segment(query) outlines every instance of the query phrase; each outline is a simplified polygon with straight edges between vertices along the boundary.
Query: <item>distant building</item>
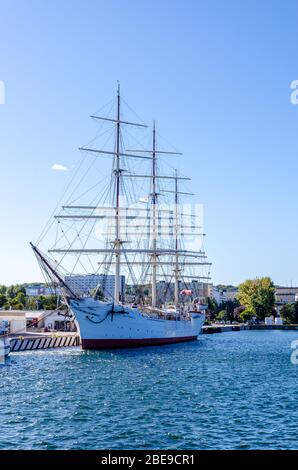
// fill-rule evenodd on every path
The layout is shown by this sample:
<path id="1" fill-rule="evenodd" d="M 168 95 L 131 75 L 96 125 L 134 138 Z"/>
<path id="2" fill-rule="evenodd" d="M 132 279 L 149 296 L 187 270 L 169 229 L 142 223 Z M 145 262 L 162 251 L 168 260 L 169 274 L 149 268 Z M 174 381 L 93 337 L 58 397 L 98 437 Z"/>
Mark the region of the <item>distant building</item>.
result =
<path id="1" fill-rule="evenodd" d="M 91 274 L 85 275 L 75 275 L 65 276 L 64 280 L 71 290 L 77 294 L 81 295 L 89 293 L 100 285 L 104 296 L 109 300 L 113 300 L 115 287 L 115 275 Z M 120 289 L 121 299 L 124 299 L 125 295 L 125 276 L 121 276 L 121 282 Z"/>
<path id="2" fill-rule="evenodd" d="M 275 297 L 277 302 L 288 303 L 293 303 L 297 301 L 298 299 L 298 287 L 281 287 L 277 286 L 275 292 Z"/>
<path id="3" fill-rule="evenodd" d="M 42 284 L 32 284 L 24 288 L 25 289 L 26 295 L 29 297 L 47 296 L 54 295 L 60 295 L 61 291 L 59 287 L 49 287 Z"/>
<path id="4" fill-rule="evenodd" d="M 211 292 L 211 296 L 217 303 L 218 304 L 223 303 L 221 302 L 233 301 L 237 298 L 238 290 L 237 288 L 231 289 L 224 288 L 220 288 L 215 286 L 212 286 Z"/>

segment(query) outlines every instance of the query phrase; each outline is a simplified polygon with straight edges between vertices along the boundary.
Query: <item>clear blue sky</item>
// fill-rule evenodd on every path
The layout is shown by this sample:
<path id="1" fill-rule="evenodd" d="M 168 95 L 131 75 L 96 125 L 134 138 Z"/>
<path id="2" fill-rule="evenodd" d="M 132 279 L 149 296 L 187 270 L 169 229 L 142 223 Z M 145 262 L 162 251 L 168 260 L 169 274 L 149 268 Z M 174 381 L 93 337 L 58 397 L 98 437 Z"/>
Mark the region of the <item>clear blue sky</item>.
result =
<path id="1" fill-rule="evenodd" d="M 193 177 L 192 186 L 205 206 L 206 250 L 213 264 L 212 275 L 215 283 L 238 283 L 249 277 L 270 275 L 276 283 L 298 285 L 298 219 L 297 215 L 298 135 L 298 107 L 290 104 L 290 82 L 298 77 L 297 53 L 298 35 L 298 1 L 262 0 L 150 0 L 71 0 L 0 0 L 1 27 L 0 32 L 0 79 L 6 84 L 6 104 L 0 105 L 1 207 L 0 258 L 0 283 L 28 282 L 40 279 L 40 273 L 27 242 L 36 239 L 69 178 L 69 173 L 51 171 L 54 162 L 76 167 L 80 155 L 76 148 L 89 140 L 95 130 L 88 116 L 113 96 L 118 79 L 121 83 L 124 97 L 146 122 L 156 117 L 162 135 L 185 154 L 180 168 Z"/>

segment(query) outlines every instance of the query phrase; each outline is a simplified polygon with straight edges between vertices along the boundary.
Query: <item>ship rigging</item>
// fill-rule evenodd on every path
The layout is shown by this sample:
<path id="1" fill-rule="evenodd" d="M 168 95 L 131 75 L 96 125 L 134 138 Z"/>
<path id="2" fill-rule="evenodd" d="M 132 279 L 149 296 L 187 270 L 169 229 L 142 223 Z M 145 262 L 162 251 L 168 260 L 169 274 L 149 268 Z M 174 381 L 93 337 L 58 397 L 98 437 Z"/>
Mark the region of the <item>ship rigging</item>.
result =
<path id="1" fill-rule="evenodd" d="M 206 284 L 210 278 L 210 266 L 203 248 L 203 237 L 201 215 L 196 212 L 190 204 L 185 206 L 180 199 L 184 196 L 192 197 L 193 193 L 183 189 L 182 184 L 189 184 L 190 178 L 180 174 L 177 170 L 161 171 L 163 159 L 182 156 L 180 152 L 160 148 L 157 144 L 157 128 L 154 120 L 149 147 L 142 145 L 139 139 L 125 138 L 123 130 L 131 127 L 146 132 L 147 124 L 122 118 L 122 101 L 118 84 L 116 103 L 116 113 L 114 117 L 92 114 L 91 118 L 100 124 L 100 137 L 107 133 L 110 138 L 114 132 L 114 148 L 95 148 L 92 142 L 80 148 L 85 163 L 91 155 L 92 161 L 85 171 L 78 165 L 78 182 L 64 200 L 60 211 L 45 228 L 37 244 L 31 245 L 46 275 L 54 285 L 59 285 L 83 330 L 79 312 L 90 309 L 101 309 L 102 313 L 97 319 L 92 318 L 92 322 L 104 325 L 111 308 L 92 304 L 82 309 L 82 302 L 86 302 L 85 295 L 74 291 L 67 283 L 66 276 L 72 276 L 78 269 L 105 275 L 114 274 L 114 292 L 110 292 L 114 311 L 125 312 L 120 307 L 126 305 L 121 288 L 121 276 L 125 275 L 132 286 L 150 285 L 150 306 L 153 312 L 161 308 L 161 300 L 156 289 L 162 279 L 169 285 L 174 283 L 173 302 L 175 309 L 175 317 L 180 319 L 183 291 L 192 292 L 188 281 Z M 94 167 L 99 157 L 112 159 L 112 171 L 99 182 L 98 174 L 102 175 L 105 164 L 96 172 Z M 39 247 L 53 227 L 55 222 L 56 226 L 51 242 L 47 246 L 46 253 Z M 75 191 L 85 178 L 90 184 L 77 198 Z M 161 345 L 163 335 L 169 338 L 162 326 L 158 338 Z M 103 131 L 103 125 L 113 126 Z M 155 329 L 150 332 L 155 337 Z M 142 315 L 141 310 L 136 313 Z"/>

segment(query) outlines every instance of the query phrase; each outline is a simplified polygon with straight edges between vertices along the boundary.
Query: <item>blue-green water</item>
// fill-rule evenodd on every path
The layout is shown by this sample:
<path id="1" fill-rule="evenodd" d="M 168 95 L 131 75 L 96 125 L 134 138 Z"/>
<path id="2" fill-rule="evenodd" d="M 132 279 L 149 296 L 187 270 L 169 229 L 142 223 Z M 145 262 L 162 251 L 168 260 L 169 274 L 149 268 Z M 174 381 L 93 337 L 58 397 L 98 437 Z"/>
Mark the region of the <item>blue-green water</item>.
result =
<path id="1" fill-rule="evenodd" d="M 274 331 L 245 331 L 201 336 L 199 341 L 173 346 L 111 352 L 84 352 L 76 348 L 16 354 L 12 355 L 7 365 L 0 367 L 0 449 L 230 449 L 297 449 L 298 395 L 298 368 L 291 363 L 291 341 L 298 339 L 298 332 Z"/>

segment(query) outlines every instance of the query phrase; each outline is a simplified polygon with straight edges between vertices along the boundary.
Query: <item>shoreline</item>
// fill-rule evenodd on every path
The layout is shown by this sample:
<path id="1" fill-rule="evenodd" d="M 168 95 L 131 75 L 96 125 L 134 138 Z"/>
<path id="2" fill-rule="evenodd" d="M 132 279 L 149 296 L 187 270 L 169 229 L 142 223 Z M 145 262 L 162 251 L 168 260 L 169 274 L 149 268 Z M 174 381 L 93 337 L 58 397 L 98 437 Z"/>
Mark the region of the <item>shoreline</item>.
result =
<path id="1" fill-rule="evenodd" d="M 235 325 L 215 324 L 210 325 L 202 327 L 202 334 L 209 334 L 227 332 L 235 331 L 250 330 L 298 330 L 298 324 L 278 325 L 251 325 L 239 324 Z"/>

